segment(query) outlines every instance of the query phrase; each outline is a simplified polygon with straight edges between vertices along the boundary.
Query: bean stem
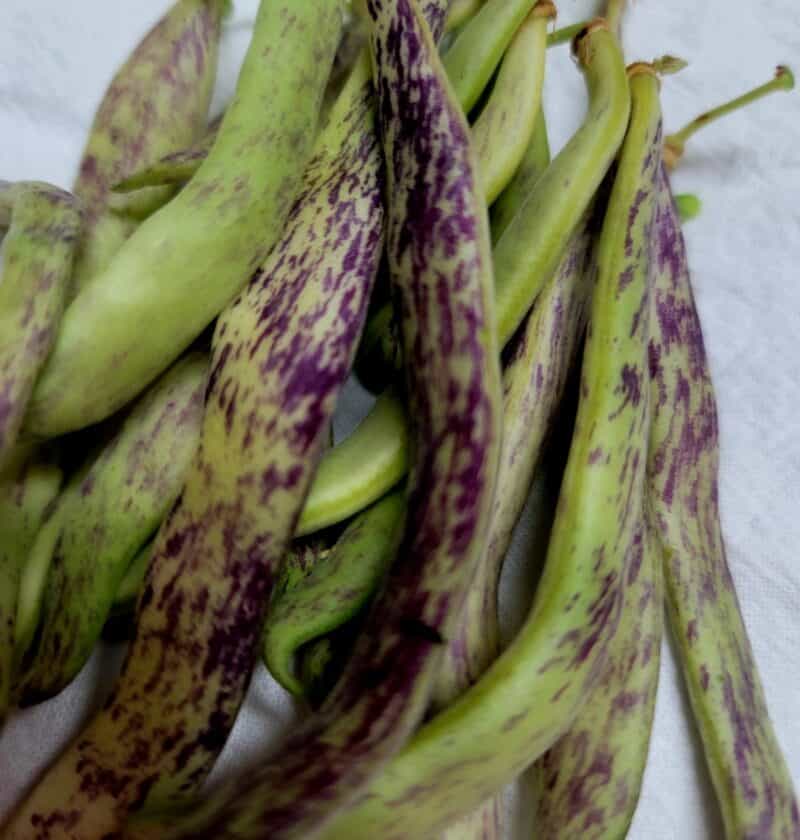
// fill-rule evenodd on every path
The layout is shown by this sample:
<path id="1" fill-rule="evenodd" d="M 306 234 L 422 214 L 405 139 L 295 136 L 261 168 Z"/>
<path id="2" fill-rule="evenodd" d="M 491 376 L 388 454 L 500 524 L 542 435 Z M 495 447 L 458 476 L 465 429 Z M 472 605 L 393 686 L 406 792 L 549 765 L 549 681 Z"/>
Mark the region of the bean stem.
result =
<path id="1" fill-rule="evenodd" d="M 699 130 L 725 116 L 749 105 L 775 92 L 788 91 L 794 89 L 794 75 L 788 66 L 779 65 L 776 69 L 773 79 L 729 101 L 702 113 L 685 125 L 678 131 L 667 136 L 665 140 L 665 159 L 669 168 L 674 168 L 682 156 L 684 152 L 686 142 Z"/>

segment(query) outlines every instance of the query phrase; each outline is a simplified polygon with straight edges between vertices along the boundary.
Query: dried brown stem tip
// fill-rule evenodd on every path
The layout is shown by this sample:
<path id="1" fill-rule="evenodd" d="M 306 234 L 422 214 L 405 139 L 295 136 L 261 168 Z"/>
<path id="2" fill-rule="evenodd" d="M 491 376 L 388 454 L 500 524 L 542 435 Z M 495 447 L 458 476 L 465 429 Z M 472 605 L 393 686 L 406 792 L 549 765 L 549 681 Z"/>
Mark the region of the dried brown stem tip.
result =
<path id="1" fill-rule="evenodd" d="M 557 17 L 558 11 L 555 3 L 550 0 L 539 0 L 532 12 L 533 17 L 540 18 L 549 18 L 555 20 Z"/>
<path id="2" fill-rule="evenodd" d="M 603 18 L 597 17 L 585 26 L 576 36 L 572 44 L 572 50 L 573 54 L 581 64 L 587 64 L 590 60 L 591 56 L 587 52 L 586 47 L 588 36 L 594 32 L 600 30 L 610 31 L 607 21 Z"/>

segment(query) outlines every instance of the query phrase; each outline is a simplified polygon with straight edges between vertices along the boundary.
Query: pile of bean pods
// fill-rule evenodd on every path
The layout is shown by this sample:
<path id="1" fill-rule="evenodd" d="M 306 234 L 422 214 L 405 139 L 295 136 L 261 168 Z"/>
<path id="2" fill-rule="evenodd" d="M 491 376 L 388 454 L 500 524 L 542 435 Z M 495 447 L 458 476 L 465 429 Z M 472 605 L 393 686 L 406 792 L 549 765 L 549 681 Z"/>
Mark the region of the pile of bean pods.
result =
<path id="1" fill-rule="evenodd" d="M 6 232 L 0 299 L 0 714 L 53 697 L 71 683 L 109 627 L 129 640 L 126 660 L 107 700 L 19 803 L 1 832 L 8 840 L 132 838 L 445 838 L 459 840 L 506 836 L 501 787 L 535 766 L 536 832 L 543 838 L 619 838 L 628 831 L 641 787 L 654 711 L 665 616 L 671 628 L 728 838 L 800 838 L 797 799 L 772 727 L 725 555 L 718 506 L 718 427 L 716 405 L 680 224 L 699 210 L 695 196 L 674 197 L 669 179 L 695 129 L 794 80 L 783 66 L 771 82 L 665 136 L 658 102 L 662 76 L 682 69 L 675 57 L 626 65 L 617 34 L 623 3 L 609 1 L 607 16 L 554 31 L 555 6 L 542 0 L 262 0 L 234 95 L 220 119 L 208 121 L 227 0 L 177 0 L 120 68 L 100 104 L 71 193 L 41 182 L 0 182 L 0 227 Z M 210 790 L 203 786 L 231 730 L 258 659 L 308 710 L 281 745 L 249 772 Z M 542 569 L 526 622 L 504 649 L 498 625 L 498 579 L 514 530 L 535 480 L 546 479 Z M 581 127 L 551 161 L 542 97 L 546 49 L 570 41 L 589 101 Z M 350 375 L 376 394 L 373 408 L 349 437 L 331 445 L 331 419 Z"/>

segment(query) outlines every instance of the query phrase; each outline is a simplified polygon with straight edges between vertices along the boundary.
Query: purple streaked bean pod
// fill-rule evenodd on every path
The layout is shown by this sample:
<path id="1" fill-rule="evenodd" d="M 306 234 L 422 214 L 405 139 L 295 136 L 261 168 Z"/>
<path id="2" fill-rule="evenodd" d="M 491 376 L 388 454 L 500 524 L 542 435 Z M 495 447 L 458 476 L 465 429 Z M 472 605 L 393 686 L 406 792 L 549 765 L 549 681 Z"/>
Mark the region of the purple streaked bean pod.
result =
<path id="1" fill-rule="evenodd" d="M 191 353 L 178 362 L 149 389 L 121 419 L 111 439 L 101 449 L 86 471 L 75 476 L 58 502 L 62 524 L 56 537 L 43 590 L 39 634 L 15 688 L 25 706 L 56 695 L 72 680 L 87 661 L 109 615 L 122 578 L 139 549 L 151 538 L 179 495 L 188 469 L 197 449 L 203 412 L 203 397 L 208 368 L 207 354 Z"/>
<path id="2" fill-rule="evenodd" d="M 638 520 L 625 576 L 621 582 L 622 598 L 618 627 L 608 647 L 599 679 L 567 732 L 540 760 L 542 788 L 537 805 L 536 823 L 546 837 L 558 840 L 577 836 L 596 839 L 625 836 L 635 812 L 647 757 L 658 679 L 663 618 L 663 601 L 660 567 L 643 494 L 638 497 L 636 515 Z M 628 71 L 631 93 L 631 120 L 616 180 L 627 180 L 636 188 L 635 172 L 625 170 L 627 149 L 639 149 L 639 159 L 644 161 L 639 188 L 632 191 L 631 214 L 646 216 L 645 225 L 631 230 L 625 241 L 625 253 L 635 253 L 638 263 L 620 276 L 620 283 L 641 284 L 646 288 L 645 313 L 655 268 L 655 234 L 653 221 L 662 141 L 658 78 L 650 64 L 633 64 Z M 640 322 L 648 319 L 637 313 Z"/>
<path id="3" fill-rule="evenodd" d="M 199 452 L 189 470 L 183 494 L 159 533 L 137 608 L 135 635 L 121 674 L 108 701 L 48 771 L 11 819 L 5 837 L 29 839 L 31 826 L 43 827 L 41 837 L 102 838 L 119 831 L 129 812 L 193 792 L 201 784 L 228 736 L 253 668 L 271 584 L 299 514 L 341 385 L 349 372 L 380 253 L 382 224 L 379 151 L 372 125 L 369 71 L 353 79 L 353 90 L 318 145 L 287 218 L 285 233 L 260 270 L 217 321 Z M 277 34 L 303 35 L 322 66 L 330 66 L 342 21 L 339 0 L 305 0 L 287 5 L 263 3 L 248 61 L 275 53 Z M 322 82 L 319 67 L 302 70 Z M 249 76 L 246 85 L 259 85 Z"/>
<path id="4" fill-rule="evenodd" d="M 444 708 L 479 679 L 500 653 L 498 606 L 499 576 L 512 534 L 526 501 L 544 443 L 557 417 L 569 376 L 576 363 L 587 320 L 593 274 L 591 264 L 592 227 L 583 224 L 573 236 L 553 280 L 546 285 L 528 317 L 506 348 L 503 376 L 503 442 L 498 478 L 499 491 L 494 497 L 485 548 L 460 619 L 458 630 L 445 651 L 432 700 L 436 708 Z M 445 840 L 475 837 L 489 839 L 502 836 L 503 809 L 499 797 L 494 797 L 443 833 Z"/>
<path id="5" fill-rule="evenodd" d="M 468 691 L 425 724 L 370 783 L 350 810 L 339 815 L 323 835 L 327 840 L 374 835 L 385 840 L 428 836 L 477 806 L 552 746 L 569 729 L 601 674 L 619 619 L 625 587 L 636 558 L 636 528 L 641 517 L 649 427 L 648 394 L 644 386 L 647 370 L 648 232 L 651 228 L 659 157 L 652 152 L 659 123 L 641 119 L 631 124 L 623 147 L 595 256 L 597 268 L 581 375 L 578 413 L 543 572 L 528 619 L 509 647 Z"/>
<path id="6" fill-rule="evenodd" d="M 73 190 L 86 209 L 86 227 L 77 264 L 73 293 L 77 293 L 87 280 L 107 265 L 114 253 L 135 227 L 135 223 L 108 211 L 109 192 L 115 184 L 144 165 L 152 164 L 168 153 L 187 147 L 203 133 L 215 80 L 222 20 L 231 0 L 178 0 L 145 36 L 113 78 L 97 110 L 83 154 Z M 160 190 L 155 204 L 163 204 L 174 192 Z"/>
<path id="7" fill-rule="evenodd" d="M 569 731 L 539 760 L 540 784 L 535 823 L 542 837 L 555 840 L 579 837 L 594 840 L 626 836 L 638 801 L 647 758 L 657 693 L 664 615 L 661 561 L 652 529 L 641 523 L 634 539 L 638 549 L 630 565 L 619 627 L 609 647 L 602 674 Z"/>
<path id="8" fill-rule="evenodd" d="M 686 250 L 666 171 L 662 171 L 656 220 L 657 260 L 651 311 L 650 376 L 653 410 L 651 449 L 648 465 L 649 497 L 663 561 L 669 620 L 678 645 L 682 670 L 722 814 L 727 838 L 800 839 L 800 815 L 791 777 L 772 726 L 752 650 L 727 561 L 719 513 L 719 433 L 716 401 L 699 318 L 693 295 Z"/>
<path id="9" fill-rule="evenodd" d="M 83 223 L 83 216 L 75 197 L 56 187 L 37 182 L 22 182 L 15 184 L 0 183 L 0 232 L 7 227 L 4 244 L 4 264 L 0 289 L 0 470 L 15 446 L 36 379 L 55 341 L 62 315 L 76 250 Z"/>
<path id="10" fill-rule="evenodd" d="M 447 85 L 431 34 L 413 0 L 368 0 L 379 115 L 387 164 L 387 251 L 393 285 L 400 300 L 415 461 L 409 479 L 406 524 L 400 548 L 339 683 L 318 712 L 298 727 L 275 758 L 260 770 L 221 789 L 204 811 L 171 831 L 163 826 L 153 835 L 201 838 L 306 838 L 319 830 L 408 738 L 424 712 L 445 639 L 453 632 L 479 554 L 491 504 L 500 445 L 500 378 L 491 304 L 492 277 L 487 218 L 466 122 Z"/>

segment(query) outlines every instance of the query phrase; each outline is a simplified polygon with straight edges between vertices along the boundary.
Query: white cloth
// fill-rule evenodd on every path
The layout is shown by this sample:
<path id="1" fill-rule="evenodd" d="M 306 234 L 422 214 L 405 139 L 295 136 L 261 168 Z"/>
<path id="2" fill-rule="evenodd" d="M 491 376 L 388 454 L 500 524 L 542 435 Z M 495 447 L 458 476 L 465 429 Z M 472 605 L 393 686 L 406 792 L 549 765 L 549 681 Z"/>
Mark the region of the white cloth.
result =
<path id="1" fill-rule="evenodd" d="M 765 101 L 708 129 L 692 141 L 674 181 L 676 190 L 698 192 L 704 203 L 702 216 L 686 226 L 691 264 L 720 405 L 722 449 L 721 504 L 729 556 L 775 725 L 798 788 L 800 779 L 800 560 L 795 554 L 800 541 L 800 375 L 800 285 L 797 268 L 800 251 L 800 98 L 797 93 Z M 0 179 L 43 179 L 69 188 L 95 107 L 114 70 L 149 25 L 167 8 L 167 0 L 110 3 L 103 0 L 3 0 L 0 16 Z M 800 57 L 800 8 L 795 0 L 747 3 L 742 0 L 706 0 L 702 3 L 636 0 L 625 23 L 625 41 L 629 59 L 650 59 L 668 52 L 691 61 L 687 70 L 662 82 L 667 129 L 675 129 L 704 108 L 739 93 L 769 76 L 775 64 Z M 671 650 L 664 657 L 651 751 L 642 796 L 630 835 L 634 840 L 721 837 L 719 818 Z M 108 687 L 119 652 L 106 650 L 95 655 L 77 681 L 58 698 L 11 718 L 0 738 L 0 815 L 7 811 L 33 778 L 71 737 Z M 291 703 L 260 667 L 215 777 L 256 760 L 286 727 L 294 711 Z M 583 84 L 564 47 L 550 51 L 546 101 L 552 144 L 557 149 L 577 126 L 585 103 Z M 257 4 L 256 0 L 239 0 L 225 35 L 215 112 L 231 93 Z M 504 592 L 514 591 L 529 529 L 523 521 L 505 573 Z M 560 0 L 560 24 L 581 20 L 593 12 L 592 0 Z M 356 391 L 349 388 L 341 421 L 358 409 Z M 521 828 L 514 836 L 533 836 Z"/>

